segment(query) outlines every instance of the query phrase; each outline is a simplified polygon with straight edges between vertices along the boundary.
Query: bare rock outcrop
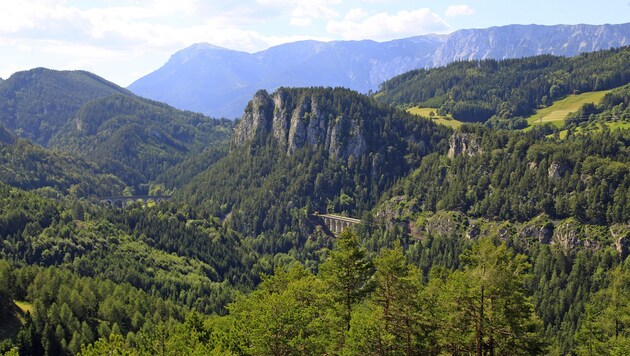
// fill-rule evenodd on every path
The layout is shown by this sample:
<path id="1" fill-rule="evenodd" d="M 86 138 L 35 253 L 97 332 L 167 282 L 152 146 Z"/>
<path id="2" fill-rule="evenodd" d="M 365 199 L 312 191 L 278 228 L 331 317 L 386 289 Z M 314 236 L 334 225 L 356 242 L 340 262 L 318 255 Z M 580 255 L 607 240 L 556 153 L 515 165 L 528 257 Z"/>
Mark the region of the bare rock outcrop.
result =
<path id="1" fill-rule="evenodd" d="M 479 141 L 479 137 L 473 133 L 468 133 L 456 131 L 449 137 L 449 146 L 448 157 L 452 159 L 456 157 L 461 155 L 466 156 L 473 156 L 483 152 Z"/>
<path id="2" fill-rule="evenodd" d="M 537 241 L 542 244 L 549 244 L 553 236 L 554 228 L 553 224 L 547 215 L 543 214 L 538 216 L 532 220 L 524 224 L 523 225 L 518 233 L 519 238 L 531 239 Z"/>
<path id="3" fill-rule="evenodd" d="M 332 159 L 346 159 L 351 156 L 358 156 L 364 153 L 367 147 L 360 117 L 350 117 L 336 111 L 335 108 L 320 104 L 320 98 L 316 92 L 307 90 L 300 92 L 282 88 L 270 95 L 265 91 L 259 91 L 250 102 L 247 107 L 241 121 L 236 128 L 232 141 L 232 147 L 238 147 L 259 138 L 264 139 L 271 134 L 281 149 L 285 150 L 289 155 L 299 149 L 308 145 L 314 146 L 323 145 Z"/>

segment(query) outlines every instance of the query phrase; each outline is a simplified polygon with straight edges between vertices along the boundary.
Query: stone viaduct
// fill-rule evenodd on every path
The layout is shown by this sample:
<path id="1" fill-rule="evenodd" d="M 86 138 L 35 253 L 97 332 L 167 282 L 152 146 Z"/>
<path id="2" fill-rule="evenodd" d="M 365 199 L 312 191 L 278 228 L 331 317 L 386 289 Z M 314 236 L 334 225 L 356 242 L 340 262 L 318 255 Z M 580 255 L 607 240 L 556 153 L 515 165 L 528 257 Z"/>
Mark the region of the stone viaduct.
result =
<path id="1" fill-rule="evenodd" d="M 314 216 L 319 217 L 327 228 L 331 232 L 336 236 L 340 234 L 344 230 L 349 227 L 360 223 L 362 220 L 331 214 L 323 214 L 315 213 Z"/>
<path id="2" fill-rule="evenodd" d="M 169 195 L 159 195 L 155 196 L 141 195 L 137 195 L 133 196 L 119 196 L 103 197 L 99 198 L 100 201 L 113 207 L 123 207 L 128 204 L 138 201 L 142 201 L 145 205 L 150 201 L 157 203 L 164 201 L 168 201 L 171 196 Z"/>

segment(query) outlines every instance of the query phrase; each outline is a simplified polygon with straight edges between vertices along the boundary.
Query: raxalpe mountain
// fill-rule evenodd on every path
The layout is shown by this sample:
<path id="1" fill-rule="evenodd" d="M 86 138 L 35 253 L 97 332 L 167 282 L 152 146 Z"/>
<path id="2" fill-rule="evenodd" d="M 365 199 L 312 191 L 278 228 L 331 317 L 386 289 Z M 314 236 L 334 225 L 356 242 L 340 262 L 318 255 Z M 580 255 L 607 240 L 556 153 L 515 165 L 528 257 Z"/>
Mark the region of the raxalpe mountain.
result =
<path id="1" fill-rule="evenodd" d="M 274 90 L 279 87 L 342 86 L 364 93 L 377 90 L 382 82 L 406 71 L 421 68 L 431 68 L 462 60 L 519 58 L 544 54 L 571 56 L 584 52 L 630 45 L 630 23 L 615 25 L 563 25 L 551 26 L 529 25 L 514 25 L 484 29 L 459 30 L 448 35 L 426 35 L 385 42 L 365 41 L 336 41 L 330 42 L 304 41 L 280 45 L 252 54 L 218 47 L 207 44 L 197 44 L 175 53 L 163 67 L 132 83 L 128 88 L 138 95 L 167 103 L 178 108 L 204 113 L 214 117 L 236 118 L 242 115 L 244 106 L 258 89 Z"/>

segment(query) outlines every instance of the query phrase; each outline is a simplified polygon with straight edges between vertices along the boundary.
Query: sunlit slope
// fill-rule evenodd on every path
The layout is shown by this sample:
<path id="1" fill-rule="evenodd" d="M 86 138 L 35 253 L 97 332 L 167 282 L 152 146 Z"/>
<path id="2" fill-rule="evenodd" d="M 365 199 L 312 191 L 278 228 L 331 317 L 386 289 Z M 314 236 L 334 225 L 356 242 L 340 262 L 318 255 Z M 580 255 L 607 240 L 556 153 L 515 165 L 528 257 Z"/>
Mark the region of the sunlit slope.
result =
<path id="1" fill-rule="evenodd" d="M 444 116 L 437 114 L 437 108 L 430 108 L 412 107 L 406 110 L 409 113 L 431 119 L 434 123 L 439 124 L 453 128 L 459 128 L 463 123 L 459 121 L 454 119 L 449 115 Z M 431 116 L 431 114 L 432 113 L 435 115 Z"/>
<path id="2" fill-rule="evenodd" d="M 604 91 L 589 92 L 575 95 L 570 95 L 563 99 L 556 101 L 550 106 L 542 109 L 536 110 L 535 114 L 527 118 L 529 126 L 525 130 L 531 129 L 533 125 L 537 125 L 551 123 L 560 128 L 564 125 L 564 121 L 568 114 L 575 112 L 584 104 L 591 103 L 597 105 L 605 94 L 612 90 L 606 90 Z"/>

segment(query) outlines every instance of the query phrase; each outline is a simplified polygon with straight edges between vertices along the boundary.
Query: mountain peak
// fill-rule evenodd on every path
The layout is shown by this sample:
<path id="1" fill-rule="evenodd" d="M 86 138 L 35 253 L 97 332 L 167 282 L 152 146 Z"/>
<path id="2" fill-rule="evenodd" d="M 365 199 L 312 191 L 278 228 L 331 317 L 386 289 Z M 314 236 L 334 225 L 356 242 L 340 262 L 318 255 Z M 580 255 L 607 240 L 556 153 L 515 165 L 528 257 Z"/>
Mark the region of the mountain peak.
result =
<path id="1" fill-rule="evenodd" d="M 239 52 L 225 48 L 207 43 L 196 43 L 175 53 L 169 60 L 168 64 L 183 64 L 199 56 L 210 57 L 217 53 Z"/>
<path id="2" fill-rule="evenodd" d="M 482 29 L 459 30 L 447 35 L 433 35 L 419 36 L 385 42 L 366 41 L 342 41 L 324 42 L 309 40 L 283 44 L 253 54 L 231 50 L 204 43 L 197 44 L 177 52 L 165 66 L 134 82 L 129 88 L 138 95 L 165 102 L 178 108 L 205 113 L 213 116 L 235 118 L 241 115 L 248 101 L 257 90 L 264 89 L 271 91 L 283 86 L 288 87 L 336 86 L 349 88 L 364 93 L 375 90 L 385 81 L 410 70 L 443 66 L 453 61 L 464 60 L 519 58 L 543 54 L 574 56 L 580 53 L 630 45 L 630 23 L 614 25 L 512 25 Z"/>

